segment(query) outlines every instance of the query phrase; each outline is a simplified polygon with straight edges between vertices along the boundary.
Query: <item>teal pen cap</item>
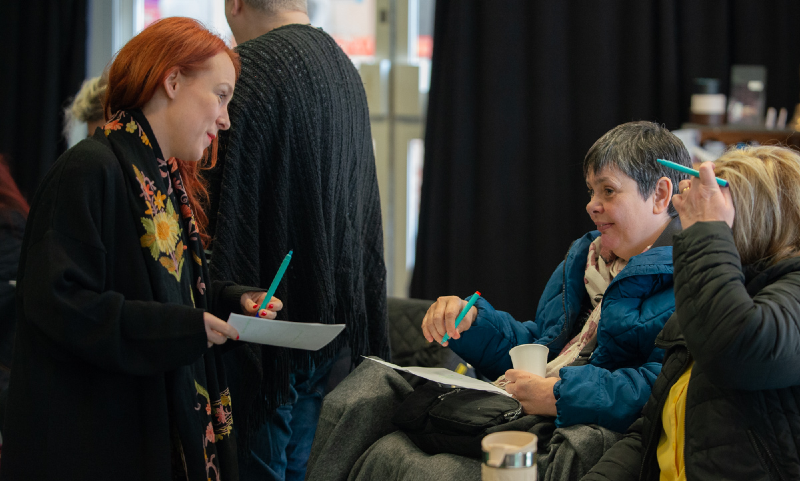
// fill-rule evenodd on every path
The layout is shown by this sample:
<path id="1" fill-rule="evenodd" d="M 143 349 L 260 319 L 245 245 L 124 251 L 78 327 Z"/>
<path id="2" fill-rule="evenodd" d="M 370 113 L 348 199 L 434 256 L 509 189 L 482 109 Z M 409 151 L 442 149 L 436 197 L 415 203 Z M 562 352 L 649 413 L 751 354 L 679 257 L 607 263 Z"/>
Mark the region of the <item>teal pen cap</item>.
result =
<path id="1" fill-rule="evenodd" d="M 699 178 L 699 171 L 667 160 L 661 159 L 656 159 L 658 163 L 665 166 L 673 169 Z M 720 186 L 724 187 L 728 187 L 728 181 L 715 176 L 716 181 Z"/>
<path id="2" fill-rule="evenodd" d="M 257 313 L 266 308 L 267 305 L 275 293 L 280 282 L 285 272 L 292 257 L 293 251 L 294 250 L 290 250 L 288 254 L 286 255 L 277 272 L 268 290 L 264 299 L 258 309 Z"/>
<path id="3" fill-rule="evenodd" d="M 481 295 L 479 291 L 477 291 L 468 299 L 467 303 L 458 316 L 455 321 L 455 326 L 457 329 L 466 314 L 475 303 L 480 295 Z M 441 344 L 443 344 L 449 340 L 449 334 L 446 333 L 442 339 Z"/>

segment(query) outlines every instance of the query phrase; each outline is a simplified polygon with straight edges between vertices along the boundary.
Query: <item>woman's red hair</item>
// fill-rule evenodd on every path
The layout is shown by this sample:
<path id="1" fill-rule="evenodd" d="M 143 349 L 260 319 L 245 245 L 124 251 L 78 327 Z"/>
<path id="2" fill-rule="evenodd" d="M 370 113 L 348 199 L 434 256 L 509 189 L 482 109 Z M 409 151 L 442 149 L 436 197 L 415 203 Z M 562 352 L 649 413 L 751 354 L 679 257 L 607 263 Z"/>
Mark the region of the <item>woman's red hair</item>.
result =
<path id="1" fill-rule="evenodd" d="M 206 68 L 206 61 L 222 52 L 226 53 L 233 63 L 237 81 L 240 70 L 238 55 L 226 45 L 222 39 L 208 30 L 198 20 L 182 17 L 170 17 L 156 21 L 130 40 L 118 53 L 108 72 L 108 87 L 105 98 L 104 109 L 106 120 L 119 110 L 141 109 L 155 94 L 169 74 L 176 66 L 184 76 Z M 198 162 L 178 160 L 178 167 L 203 241 L 206 245 L 210 237 L 204 232 L 209 222 L 201 204 L 209 198 L 207 188 L 199 173 Z M 204 162 L 210 168 L 216 164 L 217 144 L 216 138 L 205 154 Z"/>
<path id="2" fill-rule="evenodd" d="M 29 206 L 25 199 L 18 188 L 11 174 L 9 166 L 4 157 L 0 154 L 0 208 L 17 211 L 27 217 L 29 210 Z"/>

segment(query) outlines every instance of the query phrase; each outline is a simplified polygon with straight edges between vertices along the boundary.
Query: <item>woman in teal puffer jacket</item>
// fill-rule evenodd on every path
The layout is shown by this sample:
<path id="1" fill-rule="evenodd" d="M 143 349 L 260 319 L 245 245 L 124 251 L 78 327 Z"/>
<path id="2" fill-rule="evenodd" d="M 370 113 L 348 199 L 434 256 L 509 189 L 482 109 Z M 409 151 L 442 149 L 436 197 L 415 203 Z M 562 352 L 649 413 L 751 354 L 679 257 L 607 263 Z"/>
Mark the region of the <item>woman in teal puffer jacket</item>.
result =
<path id="1" fill-rule="evenodd" d="M 663 350 L 655 348 L 654 341 L 674 309 L 672 250 L 672 236 L 680 230 L 680 220 L 674 219 L 648 251 L 631 258 L 626 267 L 611 281 L 602 299 L 602 316 L 596 332 L 596 347 L 588 360 L 586 354 L 560 369 L 556 376 L 539 381 L 544 383 L 552 380 L 556 411 L 555 425 L 559 427 L 594 423 L 621 433 L 637 418 L 649 396 L 652 384 L 661 369 Z M 494 380 L 513 367 L 508 352 L 517 345 L 533 343 L 546 345 L 550 351 L 549 360 L 554 359 L 586 321 L 588 296 L 584 283 L 584 271 L 589 247 L 600 235 L 594 230 L 574 242 L 565 259 L 553 273 L 539 302 L 534 321 L 519 322 L 506 312 L 495 310 L 486 299 L 480 298 L 476 303 L 477 317 L 468 331 L 461 334 L 461 338 L 449 342 L 450 348 L 488 377 Z M 537 405 L 525 410 L 529 414 L 551 414 Z"/>
<path id="2" fill-rule="evenodd" d="M 654 340 L 674 310 L 674 295 L 672 285 L 672 236 L 680 230 L 680 222 L 670 200 L 682 175 L 657 163 L 656 158 L 666 158 L 689 166 L 688 153 L 682 143 L 666 129 L 650 122 L 633 122 L 618 126 L 599 139 L 585 156 L 584 172 L 591 197 L 586 209 L 598 228 L 574 242 L 565 259 L 554 271 L 540 299 L 534 320 L 520 323 L 504 312 L 496 311 L 485 299 L 479 299 L 456 329 L 453 321 L 466 302 L 457 297 L 442 297 L 430 308 L 423 322 L 423 332 L 429 341 L 440 341 L 446 331 L 452 340 L 445 344 L 491 380 L 505 374 L 507 390 L 521 401 L 526 414 L 554 416 L 556 427 L 593 424 L 622 433 L 639 415 L 650 394 L 651 385 L 660 371 L 663 351 L 654 347 Z M 550 348 L 547 378 L 512 369 L 509 351 L 515 346 L 530 343 L 542 344 Z"/>

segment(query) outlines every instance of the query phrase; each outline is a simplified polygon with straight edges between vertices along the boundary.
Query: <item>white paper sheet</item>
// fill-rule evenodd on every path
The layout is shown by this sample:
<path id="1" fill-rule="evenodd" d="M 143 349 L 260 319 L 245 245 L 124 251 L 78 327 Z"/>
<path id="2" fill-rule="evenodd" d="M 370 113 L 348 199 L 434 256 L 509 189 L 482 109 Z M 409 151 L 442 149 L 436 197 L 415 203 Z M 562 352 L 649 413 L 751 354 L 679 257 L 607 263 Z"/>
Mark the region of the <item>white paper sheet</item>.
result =
<path id="1" fill-rule="evenodd" d="M 443 384 L 503 394 L 510 397 L 511 395 L 504 390 L 490 383 L 466 376 L 444 368 L 406 367 L 401 367 L 374 357 L 366 357 L 366 359 L 377 362 L 397 370 L 408 372 L 423 378 Z"/>
<path id="2" fill-rule="evenodd" d="M 261 344 L 316 351 L 320 349 L 333 340 L 344 328 L 345 324 L 326 324 L 293 322 L 263 319 L 236 314 L 231 314 L 227 322 L 238 330 L 240 336 L 239 340 Z"/>

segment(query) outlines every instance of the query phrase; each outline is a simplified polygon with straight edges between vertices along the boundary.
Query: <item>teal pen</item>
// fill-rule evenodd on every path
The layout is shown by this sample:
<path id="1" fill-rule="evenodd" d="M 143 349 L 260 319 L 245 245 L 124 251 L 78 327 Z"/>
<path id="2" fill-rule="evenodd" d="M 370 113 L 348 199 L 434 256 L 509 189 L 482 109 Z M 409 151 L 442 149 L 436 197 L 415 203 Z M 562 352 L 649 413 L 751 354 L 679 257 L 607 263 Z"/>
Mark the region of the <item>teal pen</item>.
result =
<path id="1" fill-rule="evenodd" d="M 657 159 L 657 162 L 665 166 L 673 169 L 699 178 L 699 173 L 697 170 L 663 159 Z M 724 187 L 728 186 L 728 181 L 715 176 L 716 181 L 720 186 Z"/>
<path id="2" fill-rule="evenodd" d="M 480 295 L 481 295 L 479 291 L 476 291 L 469 299 L 467 303 L 458 316 L 455 321 L 455 326 L 457 329 L 461 321 L 462 321 L 466 314 L 475 303 Z M 443 344 L 449 340 L 449 334 L 446 333 L 442 339 L 441 344 Z"/>
<path id="3" fill-rule="evenodd" d="M 291 249 L 284 259 L 279 268 L 270 286 L 264 299 L 258 309 L 257 313 L 266 308 L 267 304 L 275 293 L 280 282 L 291 260 L 293 251 Z"/>

